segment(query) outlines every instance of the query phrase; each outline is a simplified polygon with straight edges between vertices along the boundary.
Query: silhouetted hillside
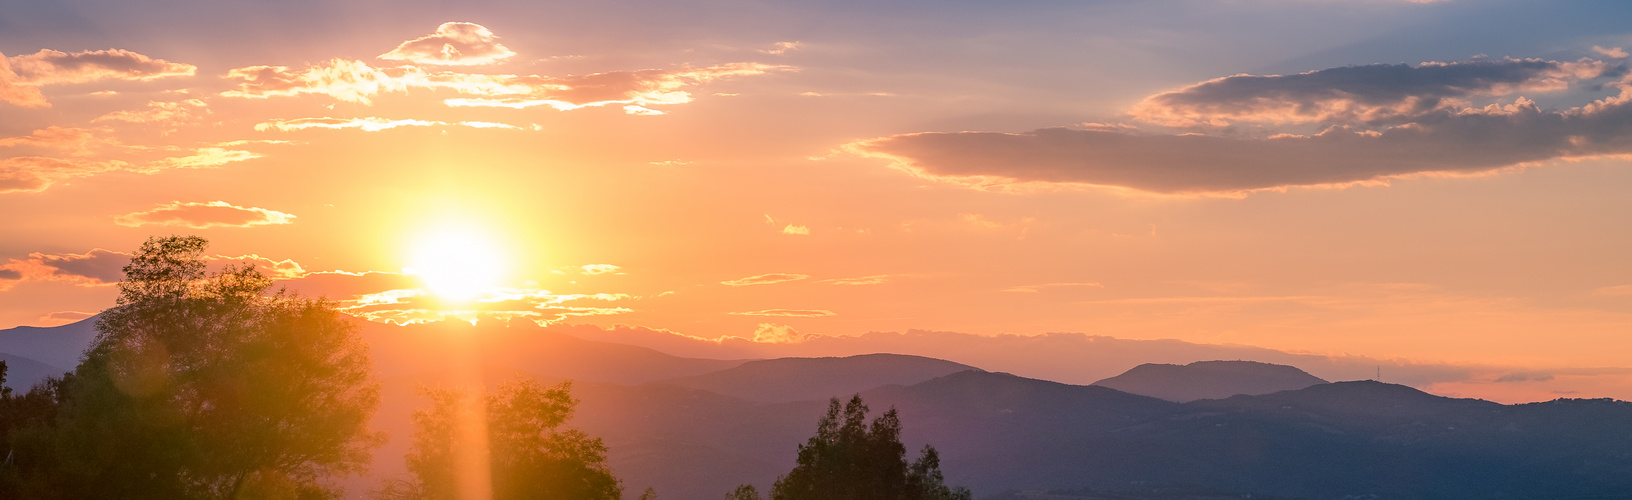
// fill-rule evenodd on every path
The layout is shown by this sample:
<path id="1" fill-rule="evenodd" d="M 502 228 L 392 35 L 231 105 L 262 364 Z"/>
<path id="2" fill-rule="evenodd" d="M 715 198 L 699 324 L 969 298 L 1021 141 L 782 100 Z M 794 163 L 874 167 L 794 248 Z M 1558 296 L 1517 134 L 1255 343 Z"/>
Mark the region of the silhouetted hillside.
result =
<path id="1" fill-rule="evenodd" d="M 844 396 L 886 385 L 909 385 L 953 373 L 977 368 L 943 360 L 918 356 L 890 354 L 868 354 L 846 357 L 792 358 L 752 361 L 727 369 L 700 375 L 667 380 L 662 383 L 705 390 L 755 401 L 776 402 L 815 400 Z"/>
<path id="2" fill-rule="evenodd" d="M 1295 367 L 1250 361 L 1201 361 L 1183 365 L 1149 363 L 1140 365 L 1122 374 L 1095 382 L 1093 385 L 1108 387 L 1122 391 L 1178 402 L 1185 402 L 1203 399 L 1219 399 L 1237 395 L 1259 395 L 1288 390 L 1294 390 L 1328 382 Z"/>

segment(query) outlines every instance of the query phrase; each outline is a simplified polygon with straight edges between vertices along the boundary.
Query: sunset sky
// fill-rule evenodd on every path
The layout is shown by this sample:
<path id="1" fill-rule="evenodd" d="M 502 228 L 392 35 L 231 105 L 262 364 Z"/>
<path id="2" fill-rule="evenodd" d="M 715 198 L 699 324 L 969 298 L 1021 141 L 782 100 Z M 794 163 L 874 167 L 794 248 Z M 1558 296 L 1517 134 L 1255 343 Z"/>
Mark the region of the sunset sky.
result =
<path id="1" fill-rule="evenodd" d="M 151 235 L 200 234 L 224 262 L 254 261 L 292 290 L 333 299 L 347 312 L 376 321 L 513 318 L 549 323 L 639 326 L 703 338 L 734 336 L 769 342 L 912 329 L 1023 335 L 1057 332 L 1256 346 L 1294 352 L 1546 371 L 1524 393 L 1632 397 L 1632 10 L 1627 2 L 1310 0 L 903 2 L 828 1 L 582 2 L 1 0 L 0 21 L 0 327 L 64 325 L 112 306 L 123 257 Z M 1508 391 L 1485 379 L 1461 390 L 1472 396 Z"/>

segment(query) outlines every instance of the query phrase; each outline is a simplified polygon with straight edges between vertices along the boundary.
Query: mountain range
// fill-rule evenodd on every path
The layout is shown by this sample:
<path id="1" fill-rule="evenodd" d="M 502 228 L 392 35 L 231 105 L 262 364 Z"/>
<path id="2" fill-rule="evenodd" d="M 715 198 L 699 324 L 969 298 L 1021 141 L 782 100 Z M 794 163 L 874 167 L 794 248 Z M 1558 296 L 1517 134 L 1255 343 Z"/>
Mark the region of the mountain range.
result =
<path id="1" fill-rule="evenodd" d="M 361 335 L 371 344 L 384 399 L 373 423 L 394 438 L 377 452 L 372 474 L 345 482 L 354 498 L 377 486 L 381 478 L 403 473 L 411 412 L 425 403 L 414 391 L 422 385 L 490 385 L 519 375 L 551 382 L 570 379 L 580 404 L 570 424 L 606 441 L 611 466 L 631 494 L 651 486 L 665 499 L 716 499 L 740 483 L 764 489 L 793 466 L 797 445 L 812 435 L 829 398 L 860 394 L 876 414 L 892 407 L 899 411 L 909 454 L 928 443 L 940 450 L 948 483 L 970 486 L 980 499 L 1238 498 L 1242 496 L 1321 499 L 1370 498 L 1612 498 L 1632 496 L 1632 402 L 1570 399 L 1515 405 L 1437 396 L 1406 386 L 1367 380 L 1329 383 L 1292 366 L 1246 361 L 1139 365 L 1089 386 L 984 370 L 988 367 L 905 353 L 759 359 L 689 357 L 554 328 L 446 323 L 401 327 L 364 323 Z M 0 330 L 0 353 L 42 363 L 71 365 L 95 333 L 88 321 L 59 327 Z"/>

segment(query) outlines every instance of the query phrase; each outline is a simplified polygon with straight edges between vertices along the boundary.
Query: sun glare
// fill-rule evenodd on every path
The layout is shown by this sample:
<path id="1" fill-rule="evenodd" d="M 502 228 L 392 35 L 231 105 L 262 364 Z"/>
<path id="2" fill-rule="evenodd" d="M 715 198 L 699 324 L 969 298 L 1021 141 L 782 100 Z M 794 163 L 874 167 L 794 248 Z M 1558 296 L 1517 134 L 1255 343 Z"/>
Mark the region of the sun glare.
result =
<path id="1" fill-rule="evenodd" d="M 409 266 L 403 269 L 405 274 L 417 277 L 430 292 L 446 300 L 459 301 L 469 301 L 499 285 L 505 267 L 500 250 L 493 242 L 473 232 L 458 230 L 442 230 L 427 234 L 414 245 Z"/>

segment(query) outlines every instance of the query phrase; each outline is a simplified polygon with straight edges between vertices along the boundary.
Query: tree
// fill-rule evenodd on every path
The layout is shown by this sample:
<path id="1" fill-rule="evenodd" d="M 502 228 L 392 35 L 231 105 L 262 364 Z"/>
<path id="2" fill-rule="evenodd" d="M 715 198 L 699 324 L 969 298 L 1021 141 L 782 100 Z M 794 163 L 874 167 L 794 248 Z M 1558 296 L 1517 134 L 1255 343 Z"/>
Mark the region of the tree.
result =
<path id="1" fill-rule="evenodd" d="M 756 488 L 753 485 L 745 484 L 739 486 L 725 496 L 725 500 L 763 500 Z"/>
<path id="2" fill-rule="evenodd" d="M 869 410 L 858 394 L 842 407 L 837 398 L 831 398 L 827 414 L 819 420 L 816 435 L 798 448 L 797 466 L 772 485 L 771 500 L 968 500 L 972 496 L 966 488 L 947 488 L 940 470 L 938 452 L 926 445 L 917 461 L 908 465 L 904 446 L 900 441 L 901 424 L 894 408 L 875 419 L 870 426 L 865 422 Z M 756 498 L 758 493 L 748 486 L 732 493 L 739 498 Z"/>
<path id="3" fill-rule="evenodd" d="M 413 479 L 389 481 L 378 496 L 390 499 L 443 500 L 459 499 L 459 490 L 470 478 L 460 478 L 462 457 L 480 456 L 489 462 L 490 486 L 493 500 L 548 498 L 572 500 L 619 500 L 623 489 L 606 464 L 607 449 L 601 440 L 574 429 L 562 428 L 578 402 L 570 395 L 570 381 L 548 388 L 534 381 L 518 378 L 489 393 L 447 388 L 421 389 L 431 401 L 431 407 L 414 412 L 415 440 L 405 459 Z M 485 423 L 486 447 L 473 441 L 461 426 L 473 420 Z M 655 498 L 655 492 L 649 489 L 642 498 Z"/>
<path id="4" fill-rule="evenodd" d="M 71 378 L 56 431 L 59 473 L 53 487 L 64 498 L 330 498 L 340 494 L 322 484 L 326 477 L 361 472 L 383 436 L 365 427 L 380 400 L 367 350 L 350 322 L 328 302 L 270 289 L 273 281 L 245 262 L 213 273 L 206 270 L 205 240 L 195 236 L 150 237 L 131 258 L 115 307 L 104 312 L 96 325 L 99 333 Z"/>
<path id="5" fill-rule="evenodd" d="M 17 394 L 3 385 L 9 368 L 4 361 L 0 361 L 0 458 L 0 498 L 41 498 L 50 494 L 46 477 L 52 470 L 50 433 L 54 429 L 57 415 L 62 403 L 64 390 L 71 376 L 49 378 L 37 384 L 24 394 Z"/>

